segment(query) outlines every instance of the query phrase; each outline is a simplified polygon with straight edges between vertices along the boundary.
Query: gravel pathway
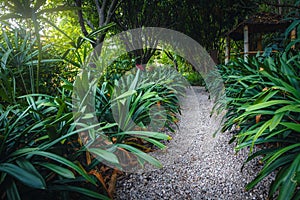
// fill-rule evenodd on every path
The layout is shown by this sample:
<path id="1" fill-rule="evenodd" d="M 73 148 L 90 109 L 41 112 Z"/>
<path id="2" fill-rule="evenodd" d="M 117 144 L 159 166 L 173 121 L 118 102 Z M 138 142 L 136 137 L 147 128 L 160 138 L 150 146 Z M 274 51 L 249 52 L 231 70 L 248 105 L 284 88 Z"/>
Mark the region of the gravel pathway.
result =
<path id="1" fill-rule="evenodd" d="M 219 126 L 219 120 L 214 117 L 210 118 L 210 112 L 213 105 L 204 89 L 199 87 L 194 87 L 188 91 L 187 96 L 183 101 L 183 110 L 181 118 L 180 116 L 179 128 L 176 133 L 172 133 L 173 140 L 168 144 L 168 148 L 165 152 L 157 151 L 151 154 L 162 162 L 164 166 L 161 170 L 146 166 L 147 171 L 125 174 L 118 178 L 115 195 L 116 199 L 202 199 L 231 199 L 235 200 L 240 199 L 266 199 L 268 186 L 272 178 L 268 178 L 255 187 L 252 191 L 246 192 L 243 187 L 251 181 L 261 167 L 256 159 L 245 166 L 241 173 L 241 168 L 247 152 L 245 151 L 239 152 L 237 156 L 233 150 L 234 146 L 227 144 L 231 137 L 229 133 L 222 134 L 220 133 L 213 139 L 213 133 Z"/>

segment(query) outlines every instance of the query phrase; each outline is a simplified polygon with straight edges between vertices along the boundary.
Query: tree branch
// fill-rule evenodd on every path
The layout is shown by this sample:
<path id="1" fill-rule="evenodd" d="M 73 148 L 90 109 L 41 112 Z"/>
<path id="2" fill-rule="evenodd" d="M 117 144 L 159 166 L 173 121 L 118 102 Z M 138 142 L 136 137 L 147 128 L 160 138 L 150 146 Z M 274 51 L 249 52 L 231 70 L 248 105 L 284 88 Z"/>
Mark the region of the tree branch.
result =
<path id="1" fill-rule="evenodd" d="M 89 35 L 88 34 L 87 30 L 86 29 L 83 16 L 82 7 L 82 1 L 80 0 L 75 0 L 76 7 L 78 7 L 79 8 L 77 12 L 79 22 L 82 32 L 84 35 L 85 36 Z"/>
<path id="2" fill-rule="evenodd" d="M 91 21 L 87 20 L 86 21 L 87 25 L 93 30 L 95 30 L 95 28 L 92 23 Z"/>
<path id="3" fill-rule="evenodd" d="M 99 27 L 101 27 L 103 25 L 104 21 L 104 16 L 105 18 L 104 14 L 104 10 L 106 6 L 107 0 L 104 0 L 102 4 L 102 8 L 100 5 L 98 0 L 94 0 L 96 6 L 97 14 L 98 12 L 99 23 Z"/>
<path id="4" fill-rule="evenodd" d="M 113 0 L 111 4 L 110 3 L 109 11 L 108 9 L 106 19 L 104 25 L 108 24 L 110 22 L 111 18 L 112 17 L 115 10 L 117 4 L 117 0 Z"/>

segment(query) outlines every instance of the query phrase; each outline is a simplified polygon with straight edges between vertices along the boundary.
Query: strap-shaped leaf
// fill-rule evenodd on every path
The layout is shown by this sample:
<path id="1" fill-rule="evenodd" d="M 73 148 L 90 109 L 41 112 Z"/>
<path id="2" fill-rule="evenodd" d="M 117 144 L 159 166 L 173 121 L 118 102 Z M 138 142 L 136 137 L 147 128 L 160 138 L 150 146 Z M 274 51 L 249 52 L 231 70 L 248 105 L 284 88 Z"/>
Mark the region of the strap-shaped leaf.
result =
<path id="1" fill-rule="evenodd" d="M 19 192 L 16 185 L 14 180 L 13 180 L 9 188 L 8 187 L 6 191 L 7 195 L 7 199 L 10 200 L 21 200 L 19 193 Z"/>
<path id="2" fill-rule="evenodd" d="M 118 147 L 123 148 L 130 151 L 130 152 L 134 154 L 141 159 L 159 168 L 163 167 L 162 166 L 162 165 L 158 160 L 151 156 L 147 154 L 136 148 L 129 145 L 123 144 L 116 144 Z"/>
<path id="3" fill-rule="evenodd" d="M 64 165 L 69 167 L 77 172 L 81 175 L 87 180 L 93 184 L 96 185 L 96 182 L 82 169 L 78 166 L 72 162 L 60 156 L 49 152 L 39 151 L 32 151 L 34 152 L 29 152 L 28 155 L 37 155 L 49 158 L 58 162 Z"/>
<path id="4" fill-rule="evenodd" d="M 52 163 L 37 163 L 40 165 L 51 170 L 52 171 L 62 176 L 63 177 L 71 179 L 74 179 L 75 177 L 72 171 L 68 169 L 57 165 Z"/>
<path id="5" fill-rule="evenodd" d="M 16 163 L 22 168 L 34 175 L 38 177 L 39 177 L 39 178 L 43 183 L 43 185 L 46 185 L 46 183 L 43 177 L 33 165 L 30 161 L 25 159 L 20 159 L 22 160 L 16 160 Z"/>
<path id="6" fill-rule="evenodd" d="M 284 126 L 297 132 L 300 132 L 300 124 L 298 124 L 291 122 L 281 122 L 280 124 Z"/>
<path id="7" fill-rule="evenodd" d="M 268 107 L 275 105 L 287 104 L 291 104 L 295 103 L 293 101 L 285 100 L 272 100 L 270 101 L 261 103 L 250 106 L 245 110 L 247 111 L 251 111 L 260 109 Z"/>
<path id="8" fill-rule="evenodd" d="M 88 151 L 92 153 L 97 155 L 98 156 L 111 163 L 115 164 L 119 164 L 119 162 L 117 156 L 113 153 L 106 150 L 105 150 L 98 148 L 89 148 Z"/>
<path id="9" fill-rule="evenodd" d="M 60 185 L 53 185 L 55 186 L 51 186 L 50 185 L 49 190 L 66 191 L 75 192 L 94 198 L 104 200 L 111 200 L 108 197 L 101 194 L 97 192 L 95 192 L 91 190 L 79 187 L 74 186 Z"/>
<path id="10" fill-rule="evenodd" d="M 43 180 L 39 179 L 41 178 L 35 175 L 36 174 L 31 173 L 24 169 L 18 166 L 11 163 L 1 163 L 0 166 L 0 171 L 4 172 L 15 178 L 17 180 L 30 187 L 36 188 L 39 189 L 45 189 L 46 185 L 45 185 Z"/>

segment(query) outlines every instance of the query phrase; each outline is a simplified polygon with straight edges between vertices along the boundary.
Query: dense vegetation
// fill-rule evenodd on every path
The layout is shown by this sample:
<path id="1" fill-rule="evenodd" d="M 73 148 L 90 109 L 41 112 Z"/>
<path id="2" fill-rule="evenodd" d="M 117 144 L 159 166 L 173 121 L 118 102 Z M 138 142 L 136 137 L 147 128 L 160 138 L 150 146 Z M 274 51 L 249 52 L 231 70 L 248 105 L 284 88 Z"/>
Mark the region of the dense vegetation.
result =
<path id="1" fill-rule="evenodd" d="M 223 65 L 219 66 L 226 85 L 225 107 L 220 107 L 227 110 L 223 127 L 223 131 L 232 131 L 236 132 L 231 142 L 236 142 L 236 151 L 246 148 L 250 151 L 246 162 L 258 157 L 263 165 L 263 167 L 254 180 L 247 185 L 246 189 L 251 189 L 260 181 L 273 172 L 277 175 L 269 190 L 269 198 L 284 199 L 298 199 L 300 194 L 299 186 L 300 158 L 300 142 L 299 138 L 300 126 L 300 81 L 299 83 L 300 72 L 299 31 L 298 34 L 298 39 L 290 42 L 283 51 L 274 54 L 269 56 L 260 55 L 250 58 L 246 61 L 242 59 L 233 60 L 227 65 Z M 295 19 L 284 35 L 288 36 L 291 30 L 295 29 L 299 30 L 300 26 L 299 19 Z M 215 106 L 224 105 L 224 99 Z"/>
<path id="2" fill-rule="evenodd" d="M 113 199 L 115 181 L 120 169 L 127 170 L 134 167 L 143 167 L 146 162 L 158 167 L 163 166 L 160 162 L 146 153 L 156 148 L 165 148 L 164 140 L 171 140 L 171 135 L 166 135 L 166 130 L 172 131 L 180 113 L 180 97 L 184 96 L 184 88 L 189 84 L 182 77 L 186 78 L 191 85 L 205 85 L 203 79 L 188 62 L 175 53 L 160 49 L 154 50 L 146 47 L 142 50 L 134 51 L 120 57 L 104 69 L 97 83 L 91 85 L 89 74 L 84 71 L 88 64 L 87 59 L 96 46 L 103 42 L 105 38 L 132 28 L 151 26 L 165 27 L 180 31 L 192 37 L 209 51 L 217 50 L 220 56 L 224 49 L 224 34 L 235 25 L 247 16 L 258 11 L 270 11 L 278 7 L 278 1 L 211 1 L 169 0 L 158 1 L 76 0 L 13 0 L 0 2 L 1 9 L 0 62 L 0 199 L 96 199 Z M 274 196 L 279 189 L 278 199 L 298 197 L 300 163 L 298 134 L 300 129 L 299 64 L 299 39 L 287 45 L 279 53 L 265 57 L 261 56 L 244 61 L 240 59 L 234 60 L 227 65 L 219 65 L 226 87 L 226 119 L 223 130 L 230 130 L 234 127 L 238 132 L 233 139 L 237 144 L 237 150 L 247 147 L 252 151 L 255 145 L 263 145 L 261 149 L 250 156 L 248 160 L 263 155 L 264 167 L 255 180 L 248 185 L 246 189 L 251 189 L 258 182 L 273 171 L 277 171 L 277 177 L 270 189 L 270 197 Z M 285 6 L 284 14 L 292 13 L 293 23 L 286 32 L 286 37 L 291 30 L 296 28 L 300 39 L 299 15 L 299 3 L 288 0 L 282 2 Z M 95 111 L 90 110 L 80 104 L 74 110 L 74 99 L 84 100 L 87 94 L 79 92 L 94 90 L 95 100 Z M 90 119 L 98 122 L 91 124 Z"/>

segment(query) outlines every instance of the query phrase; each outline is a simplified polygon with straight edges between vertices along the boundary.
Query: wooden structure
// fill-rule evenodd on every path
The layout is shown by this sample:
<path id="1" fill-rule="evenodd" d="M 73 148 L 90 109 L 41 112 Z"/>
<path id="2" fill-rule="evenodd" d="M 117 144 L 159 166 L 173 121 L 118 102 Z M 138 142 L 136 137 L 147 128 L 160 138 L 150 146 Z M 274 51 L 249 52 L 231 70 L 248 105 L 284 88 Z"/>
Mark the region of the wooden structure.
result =
<path id="1" fill-rule="evenodd" d="M 245 20 L 236 26 L 233 30 L 229 31 L 226 35 L 226 40 L 225 61 L 227 64 L 230 59 L 230 39 L 237 41 L 242 40 L 244 41 L 244 51 L 243 54 L 246 61 L 248 54 L 255 54 L 259 51 L 263 51 L 262 40 L 262 35 L 266 33 L 271 33 L 281 31 L 283 31 L 290 25 L 291 21 L 283 20 L 282 16 L 277 14 L 271 13 L 259 13 Z M 250 49 L 249 43 L 254 41 L 250 41 L 250 38 L 254 38 L 255 35 L 256 41 L 256 47 L 251 47 Z"/>

